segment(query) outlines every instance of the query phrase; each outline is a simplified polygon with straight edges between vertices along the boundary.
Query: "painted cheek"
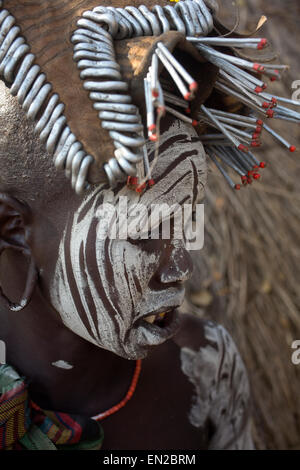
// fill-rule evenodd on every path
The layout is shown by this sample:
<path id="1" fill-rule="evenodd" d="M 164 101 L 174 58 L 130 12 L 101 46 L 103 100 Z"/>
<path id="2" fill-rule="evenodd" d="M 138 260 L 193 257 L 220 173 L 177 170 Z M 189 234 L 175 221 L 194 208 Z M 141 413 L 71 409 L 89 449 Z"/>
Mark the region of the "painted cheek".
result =
<path id="1" fill-rule="evenodd" d="M 122 312 L 124 323 L 129 329 L 135 319 L 137 307 L 147 291 L 151 279 L 158 265 L 158 256 L 154 253 L 148 253 L 140 247 L 132 244 L 127 241 L 116 240 L 112 244 L 112 252 L 114 279 L 114 283 L 117 294 L 116 297 L 117 301 L 116 306 L 119 312 Z"/>

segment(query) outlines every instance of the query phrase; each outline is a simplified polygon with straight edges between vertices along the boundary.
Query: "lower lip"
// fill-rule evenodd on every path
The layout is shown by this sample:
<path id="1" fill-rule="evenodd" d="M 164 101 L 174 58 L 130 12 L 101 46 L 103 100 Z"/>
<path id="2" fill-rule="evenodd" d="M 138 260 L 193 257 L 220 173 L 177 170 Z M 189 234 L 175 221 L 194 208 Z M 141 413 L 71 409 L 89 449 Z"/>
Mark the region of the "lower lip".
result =
<path id="1" fill-rule="evenodd" d="M 138 344 L 141 346 L 153 346 L 161 344 L 165 341 L 173 336 L 178 330 L 180 326 L 180 316 L 177 309 L 175 309 L 168 313 L 168 318 L 165 319 L 165 326 L 159 326 L 153 323 L 149 323 L 145 320 L 141 320 L 138 324 L 136 328 L 138 335 Z"/>

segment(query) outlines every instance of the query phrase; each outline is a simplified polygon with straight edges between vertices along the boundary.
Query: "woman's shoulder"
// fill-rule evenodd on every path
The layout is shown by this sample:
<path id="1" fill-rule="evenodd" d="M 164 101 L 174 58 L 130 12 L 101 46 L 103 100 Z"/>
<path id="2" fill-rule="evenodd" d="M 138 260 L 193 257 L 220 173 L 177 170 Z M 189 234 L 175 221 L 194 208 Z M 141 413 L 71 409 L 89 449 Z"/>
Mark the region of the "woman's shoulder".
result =
<path id="1" fill-rule="evenodd" d="M 253 448 L 250 429 L 251 425 L 250 418 L 251 403 L 249 382 L 243 361 L 235 344 L 227 330 L 222 326 L 208 320 L 201 319 L 195 315 L 185 314 L 182 319 L 182 325 L 180 330 L 174 338 L 174 342 L 179 346 L 182 371 L 194 386 L 195 393 L 194 402 L 190 412 L 190 419 L 193 425 L 201 428 L 208 419 L 214 431 L 210 444 L 210 448 L 234 448 L 238 449 L 245 448 Z"/>

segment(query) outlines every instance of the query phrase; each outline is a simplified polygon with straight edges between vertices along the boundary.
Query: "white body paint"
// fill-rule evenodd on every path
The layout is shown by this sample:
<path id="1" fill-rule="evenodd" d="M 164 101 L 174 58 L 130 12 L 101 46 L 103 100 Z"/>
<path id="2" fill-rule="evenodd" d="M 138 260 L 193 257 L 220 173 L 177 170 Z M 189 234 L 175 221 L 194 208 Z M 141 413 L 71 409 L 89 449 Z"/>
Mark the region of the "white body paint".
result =
<path id="1" fill-rule="evenodd" d="M 62 360 L 57 360 L 59 361 L 53 362 L 51 364 L 52 366 L 63 369 L 68 370 L 74 369 L 72 368 L 75 367 L 66 361 Z"/>
<path id="2" fill-rule="evenodd" d="M 195 394 L 193 398 L 189 415 L 189 420 L 192 425 L 198 428 L 205 428 L 208 419 L 215 428 L 215 432 L 210 442 L 210 449 L 253 449 L 253 442 L 251 436 L 251 423 L 249 414 L 250 404 L 250 389 L 246 371 L 242 360 L 231 337 L 223 327 L 210 322 L 205 322 L 204 343 L 208 342 L 198 352 L 186 347 L 181 349 L 181 369 L 195 388 Z"/>

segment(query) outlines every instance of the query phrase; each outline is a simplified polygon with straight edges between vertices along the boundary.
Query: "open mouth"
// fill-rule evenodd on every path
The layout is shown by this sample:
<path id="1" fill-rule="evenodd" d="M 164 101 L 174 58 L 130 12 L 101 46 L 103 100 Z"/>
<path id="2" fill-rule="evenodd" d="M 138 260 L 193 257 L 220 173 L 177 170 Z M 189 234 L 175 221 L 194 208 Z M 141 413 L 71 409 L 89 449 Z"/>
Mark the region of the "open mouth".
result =
<path id="1" fill-rule="evenodd" d="M 178 312 L 177 308 L 172 307 L 172 308 L 163 309 L 157 312 L 146 315 L 139 319 L 136 323 L 136 327 L 138 331 L 138 343 L 143 346 L 153 346 L 158 345 L 162 343 L 173 336 L 177 331 L 180 325 L 180 316 Z"/>
<path id="2" fill-rule="evenodd" d="M 161 328 L 167 327 L 171 323 L 175 313 L 175 309 L 173 308 L 174 309 L 169 309 L 165 311 L 147 316 L 143 318 L 143 321 Z"/>

